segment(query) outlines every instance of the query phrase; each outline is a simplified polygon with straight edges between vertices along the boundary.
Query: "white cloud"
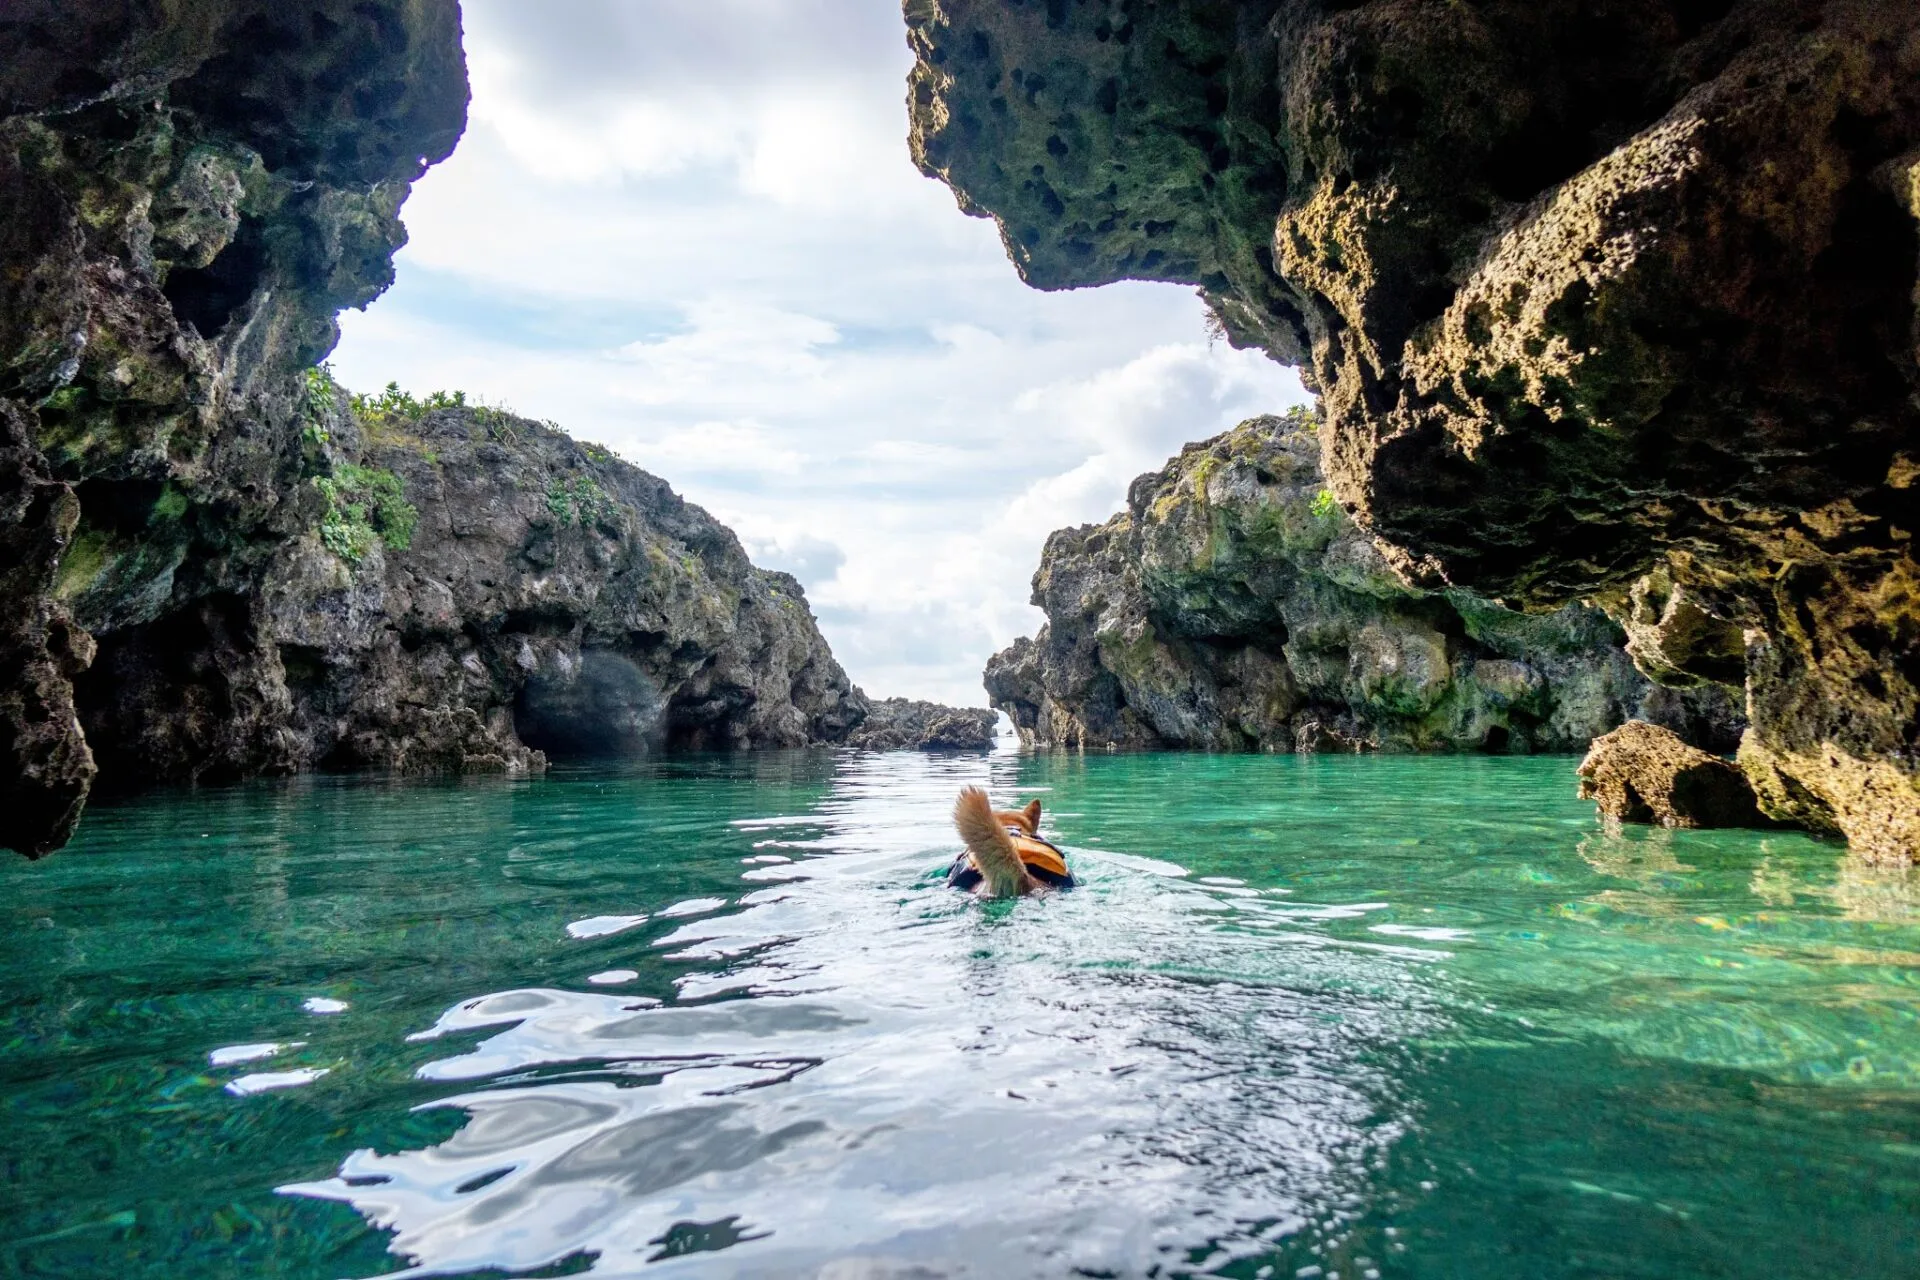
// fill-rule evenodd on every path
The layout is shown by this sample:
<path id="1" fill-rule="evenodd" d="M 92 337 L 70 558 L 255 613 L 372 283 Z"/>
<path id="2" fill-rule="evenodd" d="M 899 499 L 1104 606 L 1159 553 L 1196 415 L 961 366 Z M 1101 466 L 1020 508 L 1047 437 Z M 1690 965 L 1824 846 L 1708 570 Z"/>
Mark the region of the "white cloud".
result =
<path id="1" fill-rule="evenodd" d="M 707 422 L 669 431 L 652 443 L 636 449 L 634 460 L 660 474 L 670 476 L 688 473 L 710 476 L 741 474 L 793 474 L 799 472 L 806 461 L 805 455 L 781 446 L 765 427 L 752 423 Z"/>
<path id="2" fill-rule="evenodd" d="M 1130 480 L 1191 441 L 1304 398 L 1294 377 L 1258 357 L 1206 343 L 1199 302 L 1183 289 L 1140 284 L 1044 295 L 1019 284 L 990 223 L 959 215 L 950 192 L 915 172 L 905 151 L 904 81 L 909 62 L 896 0 L 573 0 L 565 23 L 516 0 L 467 0 L 465 12 L 475 91 L 473 123 L 458 153 L 421 183 L 405 213 L 412 233 L 395 288 L 364 315 L 349 315 L 335 365 L 349 386 L 461 387 L 604 444 L 656 472 L 732 526 L 758 562 L 799 576 L 840 659 L 868 691 L 980 703 L 979 672 L 990 652 L 1038 625 L 1028 586 L 1047 532 L 1117 511 Z"/>

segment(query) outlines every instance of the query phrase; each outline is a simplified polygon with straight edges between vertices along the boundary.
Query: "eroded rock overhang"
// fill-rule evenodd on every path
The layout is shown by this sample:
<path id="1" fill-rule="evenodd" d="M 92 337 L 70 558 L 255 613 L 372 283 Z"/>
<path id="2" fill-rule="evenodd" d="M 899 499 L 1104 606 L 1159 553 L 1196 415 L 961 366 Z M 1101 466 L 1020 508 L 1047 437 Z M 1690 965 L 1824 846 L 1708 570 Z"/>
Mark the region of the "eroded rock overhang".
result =
<path id="1" fill-rule="evenodd" d="M 1866 859 L 1910 862 L 1920 850 L 1920 609 L 1911 540 L 1920 463 L 1914 290 L 1920 265 L 1920 6 L 1872 0 L 1484 0 L 1246 0 L 909 0 L 911 147 L 922 169 L 952 185 L 966 211 L 994 216 L 1022 278 L 1043 289 L 1150 278 L 1198 285 L 1233 341 L 1299 367 L 1327 405 L 1323 452 L 1332 492 L 1415 583 L 1458 585 L 1529 608 L 1597 598 L 1625 621 L 1649 675 L 1683 681 L 1745 677 L 1753 726 L 1741 756 L 1771 815 L 1843 833 Z"/>
<path id="2" fill-rule="evenodd" d="M 149 622 L 195 598 L 233 588 L 306 518 L 296 507 L 304 371 L 334 346 L 338 311 L 369 302 L 392 281 L 392 255 L 405 239 L 396 213 L 414 179 L 452 150 L 464 128 L 468 95 L 457 0 L 13 0 L 0 13 L 0 604 L 0 842 L 34 855 L 59 846 L 73 829 L 97 768 L 76 711 L 74 684 L 96 657 L 96 634 Z M 247 706 L 209 706 L 208 715 L 246 720 Z M 217 667 L 217 656 L 180 653 L 178 663 Z"/>

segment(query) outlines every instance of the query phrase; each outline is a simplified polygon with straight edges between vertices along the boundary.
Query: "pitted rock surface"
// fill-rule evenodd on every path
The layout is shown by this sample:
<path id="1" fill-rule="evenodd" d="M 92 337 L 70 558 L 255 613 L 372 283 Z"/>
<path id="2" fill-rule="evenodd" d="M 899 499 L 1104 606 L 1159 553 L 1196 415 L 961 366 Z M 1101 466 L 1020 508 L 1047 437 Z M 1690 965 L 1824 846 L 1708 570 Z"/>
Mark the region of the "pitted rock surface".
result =
<path id="1" fill-rule="evenodd" d="M 653 477 L 510 414 L 444 412 L 405 425 L 355 422 L 330 386 L 306 375 L 335 346 L 339 311 L 367 304 L 391 283 L 409 185 L 452 150 L 466 123 L 467 83 L 455 0 L 18 0 L 0 7 L 0 844 L 39 857 L 67 841 L 91 789 L 333 768 L 531 770 L 551 751 L 638 751 L 658 744 L 721 747 L 838 742 L 865 720 L 867 702 L 834 661 L 794 580 L 752 567 L 732 534 Z M 360 546 L 329 521 L 326 489 L 371 477 L 416 514 L 412 537 Z"/>
<path id="2" fill-rule="evenodd" d="M 304 518 L 286 501 L 300 492 L 301 373 L 336 342 L 336 312 L 372 300 L 392 279 L 391 255 L 405 238 L 395 213 L 414 179 L 452 149 L 464 126 L 467 89 L 455 0 L 312 0 L 294 7 L 257 0 L 22 0 L 0 20 L 0 481 L 6 520 L 5 622 L 0 624 L 0 842 L 36 855 L 64 843 L 97 771 L 75 704 L 98 638 L 172 625 L 226 636 L 233 610 L 222 602 L 252 590 L 263 567 Z M 199 655 L 168 651 L 169 663 L 221 675 L 237 702 L 204 706 L 201 715 L 244 718 L 274 691 L 248 680 L 219 645 Z"/>
<path id="3" fill-rule="evenodd" d="M 1670 828 L 1752 827 L 1765 825 L 1752 785 L 1732 763 L 1688 745 L 1669 730 L 1636 720 L 1597 740 L 1579 768 L 1580 797 L 1595 800 L 1602 814 L 1621 821 L 1659 825 Z"/>
<path id="4" fill-rule="evenodd" d="M 649 474 L 541 424 L 490 410 L 440 409 L 413 423 L 357 423 L 339 402 L 322 419 L 327 444 L 308 464 L 317 473 L 360 465 L 396 475 L 418 519 L 404 549 L 373 541 L 358 563 L 330 548 L 316 525 L 274 550 L 254 590 L 206 596 L 195 609 L 105 634 L 93 670 L 81 682 L 82 719 L 109 776 L 145 781 L 368 767 L 404 771 L 526 771 L 544 766 L 546 754 L 624 754 L 664 746 L 722 749 L 837 743 L 867 719 L 867 701 L 832 658 L 795 579 L 752 566 L 733 533 Z"/>
<path id="5" fill-rule="evenodd" d="M 1754 726 L 1743 760 L 1771 813 L 1843 832 L 1867 859 L 1903 862 L 1920 850 L 1920 575 L 1911 552 L 1920 446 L 1915 294 L 1920 252 L 1920 6 L 1876 0 L 1492 0 L 1465 6 L 1430 0 L 1094 0 L 1059 5 L 990 0 L 910 0 L 912 148 L 923 169 L 953 185 L 965 210 L 996 216 L 1015 266 L 1043 289 L 1152 278 L 1199 285 L 1232 340 L 1298 366 L 1326 401 L 1323 450 L 1333 495 L 1414 579 L 1533 607 L 1596 597 L 1628 624 L 1649 672 L 1692 682 L 1744 667 Z"/>
<path id="6" fill-rule="evenodd" d="M 1742 723 L 1732 692 L 1716 685 L 1684 692 L 1656 687 L 1634 670 L 1617 629 L 1600 611 L 1579 605 L 1527 616 L 1459 591 L 1428 592 L 1406 586 L 1374 544 L 1332 501 L 1321 473 L 1315 423 L 1299 412 L 1288 418 L 1260 418 L 1186 450 L 1163 469 L 1134 481 L 1127 511 L 1101 526 L 1059 531 L 1050 538 L 1034 581 L 1034 603 L 1047 611 L 1048 625 L 994 658 L 985 674 L 989 693 L 1031 744 L 1045 746 L 1290 751 L 1577 751 L 1632 716 L 1653 717 L 1724 751 L 1737 743 Z"/>

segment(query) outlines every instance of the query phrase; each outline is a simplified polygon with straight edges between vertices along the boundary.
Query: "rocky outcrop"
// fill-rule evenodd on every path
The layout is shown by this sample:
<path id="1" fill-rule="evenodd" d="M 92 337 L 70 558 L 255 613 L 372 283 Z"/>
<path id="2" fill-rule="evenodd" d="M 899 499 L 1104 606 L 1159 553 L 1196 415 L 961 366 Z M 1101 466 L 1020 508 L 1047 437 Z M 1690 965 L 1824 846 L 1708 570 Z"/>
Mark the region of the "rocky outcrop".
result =
<path id="1" fill-rule="evenodd" d="M 1460 591 L 1430 592 L 1409 588 L 1325 489 L 1315 420 L 1300 411 L 1287 418 L 1262 417 L 1186 450 L 1163 469 L 1134 481 L 1127 510 L 1105 525 L 1058 532 L 1048 539 L 1032 600 L 1048 614 L 1048 626 L 994 658 L 985 674 L 989 693 L 1030 743 L 1046 746 L 1292 751 L 1430 750 L 1575 751 L 1634 715 L 1656 718 L 1728 752 L 1741 732 L 1738 706 L 1728 691 L 1714 687 L 1683 693 L 1656 687 L 1634 670 L 1615 626 L 1598 610 L 1576 605 L 1547 614 L 1521 615 Z"/>
<path id="2" fill-rule="evenodd" d="M 1581 797 L 1595 800 L 1602 813 L 1619 821 L 1654 824 L 1670 828 L 1750 827 L 1764 825 L 1753 787 L 1741 771 L 1726 760 L 1690 746 L 1667 729 L 1636 720 L 1595 741 L 1579 770 Z"/>
<path id="3" fill-rule="evenodd" d="M 952 184 L 966 210 L 995 215 L 1017 269 L 1044 289 L 1143 277 L 1199 285 L 1231 340 L 1300 366 L 1327 404 L 1324 452 L 1333 497 L 1420 585 L 1460 587 L 1530 608 L 1595 597 L 1631 626 L 1635 650 L 1661 678 L 1746 679 L 1754 725 L 1741 759 L 1771 814 L 1844 832 L 1864 858 L 1903 862 L 1920 851 L 1920 572 L 1911 550 L 1920 449 L 1915 295 L 1920 253 L 1920 6 L 1876 0 L 1623 0 L 1487 0 L 1467 7 L 1425 0 L 1018 4 L 1000 0 L 910 0 L 912 146 L 922 168 Z"/>
<path id="4" fill-rule="evenodd" d="M 72 537 L 80 507 L 71 487 L 51 479 L 22 416 L 0 401 L 0 600 L 6 607 L 0 610 L 0 815 L 0 826 L 23 851 L 35 857 L 60 846 L 72 835 L 96 769 L 76 718 L 70 681 L 91 659 L 91 640 L 54 606 L 51 595 L 60 552 Z"/>
<path id="5" fill-rule="evenodd" d="M 660 481 L 537 424 L 443 398 L 425 406 L 396 393 L 351 406 L 315 366 L 335 344 L 339 311 L 368 303 L 390 283 L 409 184 L 451 151 L 464 126 L 467 92 L 457 0 L 23 0 L 0 9 L 0 843 L 36 857 L 66 842 L 94 783 L 119 787 L 328 768 L 528 770 L 552 753 L 839 742 L 866 720 L 867 702 L 833 660 L 793 579 L 753 568 L 731 534 Z"/>
<path id="6" fill-rule="evenodd" d="M 752 748 L 842 741 L 867 719 L 867 702 L 833 658 L 793 578 L 753 567 L 733 533 L 653 476 L 546 426 L 495 410 L 461 407 L 355 415 L 324 385 L 309 427 L 308 480 L 284 502 L 304 516 L 305 530 L 277 547 L 254 578 L 143 623 L 112 625 L 122 598 L 118 577 L 102 562 L 87 581 L 69 573 L 68 605 L 77 621 L 100 633 L 100 655 L 77 683 L 81 718 L 107 780 L 195 780 L 318 769 L 518 772 L 544 767 L 546 756 L 629 754 L 657 747 Z"/>
<path id="7" fill-rule="evenodd" d="M 997 736 L 998 715 L 987 709 L 957 709 L 923 701 L 894 698 L 872 701 L 866 720 L 846 739 L 849 746 L 877 750 L 917 749 L 922 750 L 983 750 L 993 747 Z"/>
<path id="8" fill-rule="evenodd" d="M 448 153 L 463 129 L 467 91 L 455 0 L 314 0 L 292 8 L 257 0 L 25 1 L 0 19 L 0 482 L 5 560 L 0 630 L 0 842 L 36 854 L 65 841 L 97 768 L 75 712 L 74 682 L 93 659 L 94 634 L 164 626 L 167 619 L 212 611 L 260 566 L 297 520 L 281 507 L 298 480 L 300 373 L 332 347 L 338 310 L 367 302 L 391 281 L 391 253 L 405 239 L 395 211 L 424 167 Z M 111 580 L 111 608 L 75 611 L 74 584 Z"/>

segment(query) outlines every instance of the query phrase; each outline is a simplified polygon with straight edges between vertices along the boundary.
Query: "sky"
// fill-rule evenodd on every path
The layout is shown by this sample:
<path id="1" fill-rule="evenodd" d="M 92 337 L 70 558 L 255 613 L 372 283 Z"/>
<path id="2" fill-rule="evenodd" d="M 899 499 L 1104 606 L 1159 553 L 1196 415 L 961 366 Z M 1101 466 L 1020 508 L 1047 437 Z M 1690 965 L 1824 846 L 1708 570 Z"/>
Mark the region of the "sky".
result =
<path id="1" fill-rule="evenodd" d="M 347 313 L 333 369 L 351 389 L 461 390 L 599 443 L 663 478 L 736 531 L 755 562 L 799 577 L 835 654 L 867 693 L 984 705 L 980 674 L 990 655 L 1045 621 L 1028 600 L 1042 545 L 1052 529 L 1103 520 L 1122 507 L 1128 482 L 1194 441 L 1307 398 L 1293 372 L 1208 339 L 1198 298 L 1179 286 L 1133 283 L 1051 294 L 1027 289 L 1005 257 L 992 222 L 961 215 L 948 188 L 918 173 L 908 157 L 905 78 L 911 62 L 897 0 L 469 0 L 463 7 L 473 96 L 469 129 L 456 154 L 421 180 L 403 212 L 412 239 L 397 259 L 397 285 L 363 313 Z"/>

